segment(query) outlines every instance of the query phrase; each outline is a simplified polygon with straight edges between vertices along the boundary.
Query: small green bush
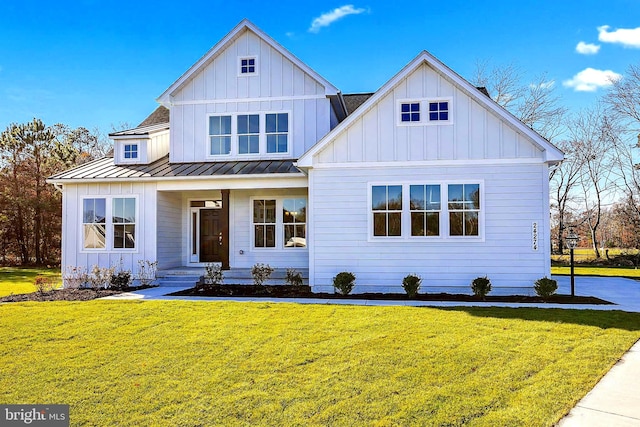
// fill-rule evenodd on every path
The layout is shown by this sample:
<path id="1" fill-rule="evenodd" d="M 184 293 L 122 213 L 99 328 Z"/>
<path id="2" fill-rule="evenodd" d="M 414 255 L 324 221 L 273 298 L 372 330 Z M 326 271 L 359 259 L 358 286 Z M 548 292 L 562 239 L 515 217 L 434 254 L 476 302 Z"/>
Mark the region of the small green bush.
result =
<path id="1" fill-rule="evenodd" d="M 348 295 L 352 291 L 355 284 L 355 280 L 356 278 L 354 274 L 350 272 L 339 272 L 333 279 L 333 285 L 338 294 L 344 295 Z"/>
<path id="2" fill-rule="evenodd" d="M 303 281 L 302 274 L 294 269 L 287 269 L 286 272 L 286 283 L 291 286 L 297 287 L 303 285 Z"/>
<path id="3" fill-rule="evenodd" d="M 274 270 L 269 264 L 256 263 L 252 268 L 251 272 L 254 282 L 255 286 L 262 286 L 264 282 L 269 279 Z"/>
<path id="4" fill-rule="evenodd" d="M 541 278 L 534 282 L 534 288 L 537 295 L 543 298 L 547 298 L 555 294 L 558 288 L 557 281 L 549 278 L 545 277 Z"/>
<path id="5" fill-rule="evenodd" d="M 422 280 L 420 276 L 414 274 L 410 274 L 405 276 L 403 280 L 402 285 L 409 298 L 415 298 L 420 288 Z"/>
<path id="6" fill-rule="evenodd" d="M 222 270 L 221 264 L 213 263 L 209 263 L 205 265 L 204 282 L 205 286 L 218 286 L 223 284 L 224 278 L 224 274 Z"/>
<path id="7" fill-rule="evenodd" d="M 474 279 L 471 284 L 472 292 L 473 290 L 474 295 L 480 297 L 484 299 L 491 290 L 491 283 L 487 276 L 482 277 L 478 277 Z"/>

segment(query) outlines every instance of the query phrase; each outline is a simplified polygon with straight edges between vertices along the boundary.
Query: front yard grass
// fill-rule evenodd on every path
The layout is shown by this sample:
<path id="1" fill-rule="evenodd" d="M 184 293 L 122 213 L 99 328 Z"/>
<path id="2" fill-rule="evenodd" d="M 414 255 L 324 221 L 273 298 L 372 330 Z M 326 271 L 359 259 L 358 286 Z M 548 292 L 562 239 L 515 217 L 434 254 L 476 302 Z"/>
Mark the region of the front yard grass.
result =
<path id="1" fill-rule="evenodd" d="M 39 275 L 54 278 L 59 286 L 61 286 L 61 274 L 59 268 L 15 267 L 0 267 L 0 297 L 6 296 L 12 294 L 18 294 L 31 293 L 36 291 L 34 284 L 35 277 Z"/>
<path id="2" fill-rule="evenodd" d="M 640 278 L 640 270 L 635 267 L 595 266 L 579 264 L 574 264 L 574 274 L 580 276 L 595 276 L 618 277 Z M 564 275 L 570 275 L 570 266 L 551 266 L 551 274 Z"/>
<path id="3" fill-rule="evenodd" d="M 157 301 L 96 301 L 84 302 L 14 303 L 0 305 L 0 403 L 70 403 L 72 425 L 176 426 L 243 425 L 394 425 L 551 426 L 573 407 L 640 336 L 640 315 L 632 313 L 544 309 L 375 307 L 273 303 Z"/>

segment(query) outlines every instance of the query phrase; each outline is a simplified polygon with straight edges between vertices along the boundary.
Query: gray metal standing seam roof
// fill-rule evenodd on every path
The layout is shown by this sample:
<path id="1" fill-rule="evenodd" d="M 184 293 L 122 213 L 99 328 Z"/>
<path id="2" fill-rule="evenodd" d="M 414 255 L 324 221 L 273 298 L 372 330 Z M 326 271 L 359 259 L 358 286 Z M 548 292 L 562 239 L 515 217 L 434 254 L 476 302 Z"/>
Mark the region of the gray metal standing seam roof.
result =
<path id="1" fill-rule="evenodd" d="M 115 165 L 112 158 L 103 158 L 65 171 L 52 176 L 48 180 L 52 181 L 67 180 L 101 180 L 105 179 L 122 180 L 141 178 L 213 177 L 226 176 L 243 176 L 263 174 L 287 174 L 302 173 L 294 165 L 295 160 L 290 159 L 286 160 L 231 161 L 213 162 L 170 163 L 168 155 L 147 165 Z"/>

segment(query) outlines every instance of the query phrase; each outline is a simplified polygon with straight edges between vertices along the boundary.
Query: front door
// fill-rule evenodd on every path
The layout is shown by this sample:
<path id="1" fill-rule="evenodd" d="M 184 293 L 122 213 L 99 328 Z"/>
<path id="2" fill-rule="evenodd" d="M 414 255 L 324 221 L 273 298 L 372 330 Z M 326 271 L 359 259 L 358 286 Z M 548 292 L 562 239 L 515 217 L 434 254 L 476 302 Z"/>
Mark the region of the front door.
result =
<path id="1" fill-rule="evenodd" d="M 223 262 L 225 256 L 224 251 L 226 238 L 225 233 L 226 231 L 223 222 L 222 213 L 222 209 L 200 209 L 200 246 L 199 257 L 200 262 Z"/>

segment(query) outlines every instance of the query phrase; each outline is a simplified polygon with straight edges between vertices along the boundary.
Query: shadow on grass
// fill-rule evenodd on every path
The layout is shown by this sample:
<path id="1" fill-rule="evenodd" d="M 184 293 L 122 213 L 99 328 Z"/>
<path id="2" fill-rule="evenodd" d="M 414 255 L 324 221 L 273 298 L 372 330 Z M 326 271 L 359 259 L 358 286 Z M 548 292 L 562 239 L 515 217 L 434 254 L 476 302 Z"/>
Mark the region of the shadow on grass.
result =
<path id="1" fill-rule="evenodd" d="M 506 319 L 518 319 L 530 321 L 536 321 L 573 324 L 598 327 L 604 329 L 610 329 L 612 328 L 630 331 L 640 331 L 640 313 L 632 313 L 621 311 L 578 310 L 568 309 L 524 308 L 479 307 L 429 307 L 434 309 L 446 311 L 458 311 L 465 312 L 472 316 L 476 317 Z"/>

